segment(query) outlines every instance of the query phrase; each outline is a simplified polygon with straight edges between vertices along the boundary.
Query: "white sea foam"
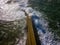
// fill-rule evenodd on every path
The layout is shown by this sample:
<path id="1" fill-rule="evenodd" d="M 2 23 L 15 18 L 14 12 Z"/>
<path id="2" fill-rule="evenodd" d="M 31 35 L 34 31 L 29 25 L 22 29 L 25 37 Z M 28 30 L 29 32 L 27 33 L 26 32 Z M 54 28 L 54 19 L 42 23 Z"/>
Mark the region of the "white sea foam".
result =
<path id="1" fill-rule="evenodd" d="M 41 19 L 42 14 L 40 12 L 36 11 L 34 11 L 31 7 L 27 7 L 28 3 L 28 0 L 14 0 L 10 0 L 13 1 L 9 4 L 5 2 L 10 1 L 8 0 L 1 0 L 0 1 L 0 20 L 12 21 L 21 19 L 26 17 L 24 11 L 23 13 L 22 9 L 26 11 L 27 14 L 28 12 L 29 16 L 31 16 L 35 14 L 38 16 L 40 16 L 40 25 L 41 23 L 44 29 L 47 29 L 46 31 L 46 34 L 44 34 L 40 31 L 42 30 L 38 30 L 38 34 L 40 35 L 40 39 L 42 43 L 42 45 L 55 45 L 51 42 L 53 42 L 53 36 L 52 35 L 54 34 L 52 34 L 48 31 L 47 30 L 49 29 L 46 28 L 48 25 L 44 19 L 42 17 Z M 21 38 L 21 40 L 17 45 L 24 45 L 26 40 L 26 34 L 22 40 Z M 17 2 L 14 3 L 14 1 L 15 1 Z M 24 43 L 23 42 L 24 39 Z M 22 43 L 23 43 L 23 44 L 22 44 Z"/>
<path id="2" fill-rule="evenodd" d="M 0 5 L 0 14 L 3 14 L 0 16 L 0 20 L 3 20 L 12 21 L 26 17 L 25 16 L 25 15 L 23 11 L 20 10 L 23 8 L 25 8 L 26 3 L 27 5 L 27 0 L 19 0 L 19 2 L 17 2 L 18 0 L 14 3 L 13 0 L 11 1 L 13 2 L 9 4 L 5 2 L 9 1 L 7 0 L 1 0 L 0 3 L 1 7 Z M 24 7 L 21 7 L 21 5 L 22 5 L 25 4 Z"/>

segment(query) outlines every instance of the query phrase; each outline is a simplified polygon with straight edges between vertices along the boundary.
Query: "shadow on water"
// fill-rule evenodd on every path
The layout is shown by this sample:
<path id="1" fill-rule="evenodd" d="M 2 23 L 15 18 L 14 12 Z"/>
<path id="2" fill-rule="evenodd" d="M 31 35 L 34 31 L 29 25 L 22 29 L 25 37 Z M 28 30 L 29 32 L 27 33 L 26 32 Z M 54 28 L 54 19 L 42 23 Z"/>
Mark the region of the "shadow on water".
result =
<path id="1" fill-rule="evenodd" d="M 34 24 L 32 20 L 32 22 L 33 28 L 35 37 L 36 43 L 37 45 L 41 45 L 41 41 L 39 40 L 39 36 L 37 32 L 37 29 L 36 29 Z"/>

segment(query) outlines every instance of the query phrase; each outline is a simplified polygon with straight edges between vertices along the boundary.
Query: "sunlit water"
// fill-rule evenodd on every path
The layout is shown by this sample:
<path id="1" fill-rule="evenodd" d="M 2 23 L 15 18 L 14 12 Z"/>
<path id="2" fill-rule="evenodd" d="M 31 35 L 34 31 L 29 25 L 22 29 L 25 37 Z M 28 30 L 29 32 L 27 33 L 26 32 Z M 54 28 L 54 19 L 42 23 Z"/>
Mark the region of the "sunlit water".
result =
<path id="1" fill-rule="evenodd" d="M 22 18 L 26 18 L 25 13 L 21 10 L 25 10 L 27 14 L 28 12 L 29 16 L 31 16 L 35 14 L 40 17 L 40 25 L 41 23 L 42 27 L 46 32 L 45 35 L 42 31 L 42 28 L 41 30 L 39 28 L 38 30 L 38 34 L 41 41 L 41 45 L 57 45 L 56 41 L 54 41 L 54 35 L 50 32 L 48 30 L 48 22 L 45 20 L 44 19 L 42 16 L 43 14 L 38 11 L 35 10 L 30 7 L 26 7 L 28 6 L 28 0 L 11 0 L 13 1 L 9 4 L 5 3 L 9 0 L 1 0 L 0 3 L 0 12 L 1 16 L 0 14 L 0 20 L 12 21 L 22 19 Z M 21 39 L 17 45 L 25 45 L 26 41 L 26 34 L 23 38 L 25 39 Z M 15 3 L 13 2 L 16 1 Z M 1 10 L 2 10 L 2 11 L 1 12 Z M 24 43 L 23 44 L 23 42 L 24 42 Z"/>

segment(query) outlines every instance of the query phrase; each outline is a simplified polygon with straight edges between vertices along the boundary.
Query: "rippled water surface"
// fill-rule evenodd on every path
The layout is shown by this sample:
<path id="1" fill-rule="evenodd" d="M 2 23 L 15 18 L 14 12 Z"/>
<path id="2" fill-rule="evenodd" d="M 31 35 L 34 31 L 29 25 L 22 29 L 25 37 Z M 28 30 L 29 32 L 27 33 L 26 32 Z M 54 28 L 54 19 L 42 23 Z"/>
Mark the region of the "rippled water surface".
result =
<path id="1" fill-rule="evenodd" d="M 41 45 L 60 45 L 58 44 L 57 43 L 54 39 L 54 34 L 52 34 L 52 33 L 48 31 L 48 22 L 43 18 L 43 14 L 41 12 L 37 11 L 31 7 L 30 8 L 28 0 L 1 0 L 0 3 L 0 20 L 7 21 L 13 21 L 13 24 L 17 26 L 15 28 L 14 29 L 17 27 L 17 31 L 20 27 L 18 26 L 21 26 L 23 28 L 21 29 L 22 33 L 20 33 L 25 35 L 19 40 L 19 41 L 17 45 L 25 45 L 26 41 L 26 37 L 27 35 L 24 28 L 25 28 L 26 24 L 26 20 L 24 19 L 26 19 L 25 12 L 23 10 L 27 11 L 26 12 L 27 14 L 28 12 L 29 16 L 35 15 L 39 17 L 39 19 L 40 17 L 39 22 L 42 26 L 41 25 L 42 29 L 38 29 L 38 34 L 41 41 Z M 42 31 L 43 28 L 46 32 L 45 35 Z M 29 6 L 29 7 L 28 8 L 28 6 Z M 21 22 L 20 23 L 20 21 L 21 21 Z M 23 24 L 22 25 L 22 23 L 23 23 Z M 18 27 L 19 27 L 19 28 L 18 29 Z M 17 39 L 18 41 L 18 38 Z"/>

